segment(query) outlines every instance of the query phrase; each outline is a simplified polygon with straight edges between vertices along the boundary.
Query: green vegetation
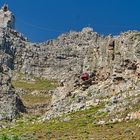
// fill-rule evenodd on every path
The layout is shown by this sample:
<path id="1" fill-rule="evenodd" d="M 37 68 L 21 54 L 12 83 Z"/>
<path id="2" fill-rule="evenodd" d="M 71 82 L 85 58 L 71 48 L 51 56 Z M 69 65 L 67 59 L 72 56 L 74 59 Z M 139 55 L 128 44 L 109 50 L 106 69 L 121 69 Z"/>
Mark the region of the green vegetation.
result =
<path id="1" fill-rule="evenodd" d="M 52 97 L 51 94 L 47 93 L 49 92 L 47 91 L 54 90 L 58 85 L 56 81 L 52 81 L 45 79 L 34 77 L 31 75 L 29 75 L 28 79 L 27 77 L 21 73 L 17 73 L 15 74 L 16 80 L 12 80 L 12 85 L 13 85 L 15 89 L 17 89 L 19 88 L 23 90 L 24 94 L 20 93 L 20 92 L 18 93 L 23 102 L 23 103 L 26 107 L 29 114 L 32 113 L 37 114 L 35 115 L 40 114 L 40 115 L 44 113 L 45 113 L 47 105 L 50 103 Z M 27 79 L 29 80 L 26 80 Z"/>
<path id="2" fill-rule="evenodd" d="M 2 135 L 0 135 L 0 140 L 30 140 L 28 139 L 32 140 L 36 140 L 32 138 L 28 138 L 30 137 L 27 138 L 23 137 L 25 138 L 17 136 L 15 136 L 11 135 L 11 136 L 4 134 Z"/>
<path id="3" fill-rule="evenodd" d="M 44 122 L 42 122 L 38 121 L 38 117 L 34 116 L 30 116 L 24 117 L 18 120 L 17 121 L 14 127 L 1 130 L 0 134 L 4 134 L 15 135 L 19 137 L 21 136 L 24 137 L 34 136 L 37 140 L 65 140 L 69 139 L 76 140 L 82 140 L 80 139 L 86 140 L 91 139 L 100 140 L 104 139 L 105 140 L 129 140 L 136 140 L 140 138 L 139 128 L 140 124 L 140 120 L 131 121 L 112 124 L 99 125 L 98 126 L 96 122 L 108 116 L 106 113 L 97 113 L 98 109 L 102 108 L 102 106 L 98 106 L 96 107 L 92 107 L 89 109 L 68 114 L 64 115 L 61 117 Z"/>
<path id="4" fill-rule="evenodd" d="M 31 91 L 36 90 L 52 90 L 56 88 L 57 86 L 56 82 L 45 79 L 43 79 L 35 78 L 35 80 L 31 82 L 32 81 L 28 81 L 18 80 L 20 79 L 16 80 L 13 80 L 12 83 L 15 88 L 22 88 L 26 90 L 33 90 Z"/>
<path id="5" fill-rule="evenodd" d="M 105 106 L 103 105 L 99 105 L 99 106 L 88 109 L 66 114 L 60 117 L 43 122 L 39 121 L 41 116 L 40 117 L 38 113 L 38 116 L 32 116 L 31 113 L 26 115 L 12 123 L 13 122 L 8 122 L 10 127 L 8 127 L 4 129 L 0 129 L 0 140 L 82 140 L 80 139 L 86 140 L 90 139 L 101 140 L 139 140 L 140 136 L 140 120 L 135 120 L 126 122 L 114 123 L 107 123 L 103 125 L 98 125 L 97 122 L 104 120 L 108 120 L 110 116 L 106 113 L 99 112 L 97 111 Z M 20 74 L 17 80 L 12 82 L 15 88 L 21 88 L 29 91 L 29 93 L 27 94 L 20 95 L 21 98 L 26 106 L 27 107 L 33 107 L 37 105 L 44 104 L 46 104 L 50 102 L 51 97 L 50 95 L 39 92 L 39 94 L 31 94 L 31 92 L 35 90 L 39 91 L 44 90 L 50 90 L 55 89 L 57 85 L 56 82 L 54 82 L 47 80 L 43 79 L 33 78 L 32 82 L 27 81 L 23 80 L 24 75 Z M 135 106 L 133 106 L 133 110 L 128 109 L 124 113 L 123 111 L 124 117 L 131 111 L 140 109 L 138 104 Z"/>
<path id="6" fill-rule="evenodd" d="M 2 135 L 0 136 L 0 140 L 18 140 L 20 139 L 16 136 L 12 136 Z"/>
<path id="7" fill-rule="evenodd" d="M 16 80 L 12 80 L 12 85 L 16 88 L 21 88 L 25 90 L 31 90 L 29 91 L 38 90 L 52 90 L 56 88 L 58 86 L 56 81 L 51 81 L 46 79 L 40 78 L 35 77 L 31 75 L 28 75 L 28 78 L 31 80 L 26 80 L 27 76 L 25 74 L 19 73 L 15 73 Z"/>

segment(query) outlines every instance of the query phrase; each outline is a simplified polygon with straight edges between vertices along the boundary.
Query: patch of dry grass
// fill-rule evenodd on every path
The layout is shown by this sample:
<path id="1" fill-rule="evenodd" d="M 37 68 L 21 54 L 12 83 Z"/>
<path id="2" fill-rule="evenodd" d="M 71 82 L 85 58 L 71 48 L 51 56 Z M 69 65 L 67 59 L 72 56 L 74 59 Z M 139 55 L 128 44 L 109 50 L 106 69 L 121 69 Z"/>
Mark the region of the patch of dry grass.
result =
<path id="1" fill-rule="evenodd" d="M 99 140 L 139 140 L 140 136 L 139 130 L 140 132 L 139 124 L 140 126 L 140 120 L 135 120 L 131 121 L 112 124 L 99 125 L 95 125 L 94 121 L 95 122 L 99 119 L 103 118 L 108 114 L 97 114 L 97 110 L 101 107 L 91 107 L 93 108 L 68 114 L 61 117 L 44 122 L 38 122 L 36 117 L 30 117 L 22 119 L 16 122 L 16 124 L 13 128 L 7 129 L 2 130 L 1 133 L 12 134 L 20 136 L 24 136 L 33 135 L 39 140 L 70 140 L 68 139 L 75 140 L 82 140 L 80 139 L 86 140 L 90 139 Z M 71 118 L 67 121 L 63 121 L 65 120 L 63 119 L 67 117 Z"/>

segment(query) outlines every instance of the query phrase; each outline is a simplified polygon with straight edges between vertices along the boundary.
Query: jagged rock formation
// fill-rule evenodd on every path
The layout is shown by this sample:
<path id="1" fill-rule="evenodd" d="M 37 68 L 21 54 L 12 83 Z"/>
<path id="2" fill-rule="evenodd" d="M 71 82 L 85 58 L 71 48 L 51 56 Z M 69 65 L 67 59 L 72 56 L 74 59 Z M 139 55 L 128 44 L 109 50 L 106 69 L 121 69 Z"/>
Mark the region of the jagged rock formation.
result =
<path id="1" fill-rule="evenodd" d="M 139 65 L 139 47 L 140 33 L 136 31 L 131 31 L 123 33 L 118 36 L 114 37 L 110 35 L 108 36 L 101 36 L 93 31 L 91 28 L 85 28 L 80 32 L 72 32 L 63 34 L 56 39 L 55 40 L 51 40 L 45 43 L 37 44 L 28 43 L 22 44 L 16 49 L 14 63 L 14 71 L 17 73 L 22 73 L 28 76 L 24 77 L 28 79 L 32 75 L 39 77 L 44 77 L 50 79 L 54 79 L 60 81 L 60 85 L 64 87 L 59 87 L 55 90 L 53 95 L 52 100 L 50 107 L 50 111 L 47 112 L 45 117 L 46 119 L 60 115 L 66 113 L 77 110 L 86 108 L 92 105 L 96 105 L 100 103 L 107 102 L 104 112 L 109 112 L 112 114 L 126 110 L 132 106 L 139 103 L 139 78 L 140 72 Z M 80 81 L 80 75 L 84 72 L 88 72 L 90 75 L 90 81 L 84 82 Z"/>
<path id="2" fill-rule="evenodd" d="M 4 20 L 6 21 L 1 21 L 0 19 L 0 25 L 5 25 L 0 28 L 0 120 L 5 119 L 10 119 L 10 120 L 16 117 L 16 115 L 20 112 L 24 112 L 25 110 L 25 108 L 21 101 L 19 97 L 15 94 L 14 89 L 11 84 L 12 72 L 12 71 L 14 68 L 14 63 L 15 47 L 18 47 L 18 40 L 22 41 L 22 37 L 18 36 L 18 33 L 12 29 L 14 23 L 11 22 L 13 22 L 11 19 L 11 13 L 7 8 L 6 10 L 4 6 L 2 10 L 0 10 L 0 17 L 1 17 L 6 14 L 7 19 Z"/>
<path id="3" fill-rule="evenodd" d="M 84 38 L 77 38 L 74 36 L 72 41 L 77 43 L 71 45 L 74 46 L 79 50 L 84 50 L 79 52 L 83 58 L 81 57 L 82 62 L 81 71 L 77 76 L 75 72 L 74 74 L 69 82 L 65 82 L 63 87 L 60 87 L 54 92 L 50 109 L 50 111 L 46 113 L 46 119 L 60 115 L 66 113 L 79 110 L 80 109 L 88 108 L 88 107 L 102 103 L 106 104 L 102 112 L 109 112 L 110 116 L 121 117 L 122 113 L 127 110 L 131 109 L 140 102 L 139 93 L 139 86 L 140 82 L 139 81 L 140 71 L 139 67 L 140 67 L 139 51 L 140 43 L 140 33 L 136 31 L 131 31 L 123 33 L 116 37 L 109 36 L 103 37 L 93 32 L 88 27 L 81 32 L 76 35 Z M 81 83 L 79 77 L 82 72 L 87 72 L 91 75 L 90 80 L 86 83 Z M 72 38 L 71 33 L 65 38 L 66 45 L 70 38 Z M 81 43 L 79 47 L 77 40 Z M 85 43 L 82 42 L 85 40 Z"/>
<path id="4" fill-rule="evenodd" d="M 2 83 L 1 95 L 2 95 L 1 101 L 6 100 L 4 101 L 10 100 L 10 106 L 13 105 L 13 109 L 5 107 L 5 113 L 9 110 L 16 110 L 17 112 L 22 109 L 16 108 L 23 105 L 15 105 L 20 102 L 14 102 L 17 97 L 11 90 L 13 91 L 10 80 L 11 78 L 16 79 L 16 74 L 21 73 L 24 75 L 26 80 L 30 80 L 30 76 L 38 77 L 56 80 L 60 82 L 60 86 L 52 94 L 52 99 L 49 110 L 43 118 L 47 119 L 58 116 L 62 114 L 83 109 L 102 103 L 106 104 L 102 112 L 108 112 L 112 116 L 116 115 L 121 116 L 120 112 L 122 112 L 131 108 L 140 102 L 139 94 L 140 87 L 139 89 L 140 81 L 139 83 L 140 71 L 140 32 L 136 31 L 129 31 L 114 37 L 110 35 L 108 36 L 102 36 L 93 31 L 91 28 L 85 28 L 80 32 L 72 32 L 63 34 L 56 39 L 41 43 L 31 43 L 19 33 L 13 30 L 14 21 L 10 19 L 12 26 L 9 23 L 9 18 L 7 21 L 6 28 L 1 28 L 0 32 L 1 56 L 1 72 L 4 78 L 5 79 L 1 79 Z M 88 72 L 91 78 L 87 81 L 81 81 L 80 76 L 83 72 Z M 3 73 L 4 66 L 7 67 L 6 75 L 4 71 Z M 11 69 L 14 73 L 13 78 L 11 74 Z M 13 98 L 13 100 L 9 99 L 10 94 Z M 8 12 L 3 9 L 2 12 Z M 2 21 L 0 24 L 5 25 Z"/>
<path id="5" fill-rule="evenodd" d="M 9 11 L 8 6 L 9 5 L 4 5 L 0 11 L 0 27 L 3 28 L 8 28 L 6 27 L 14 29 L 15 27 L 15 18 L 11 11 Z"/>
<path id="6" fill-rule="evenodd" d="M 80 74 L 83 70 L 84 64 L 83 60 L 85 57 L 85 55 L 90 43 L 93 45 L 98 35 L 97 33 L 91 32 L 89 33 L 83 30 L 82 32 L 72 32 L 64 34 L 63 34 L 56 39 L 48 41 L 49 42 L 37 44 L 28 43 L 22 47 L 18 48 L 16 52 L 15 59 L 15 71 L 17 71 L 29 75 L 33 75 L 41 77 L 45 77 L 51 79 L 60 80 L 58 81 L 65 80 L 63 81 L 68 80 L 67 81 L 75 74 Z"/>
<path id="7" fill-rule="evenodd" d="M 19 99 L 15 96 L 14 92 L 14 89 L 12 89 L 11 82 L 10 83 L 11 79 L 9 74 L 10 72 L 10 71 L 8 67 L 6 66 L 8 65 L 2 64 L 1 63 L 0 70 L 0 85 L 1 83 L 0 92 L 0 120 L 3 119 L 7 118 L 11 119 L 11 118 L 15 117 L 16 111 L 16 100 L 17 100 Z M 6 54 L 3 54 L 3 57 L 6 58 Z M 6 59 L 5 61 L 7 61 Z"/>

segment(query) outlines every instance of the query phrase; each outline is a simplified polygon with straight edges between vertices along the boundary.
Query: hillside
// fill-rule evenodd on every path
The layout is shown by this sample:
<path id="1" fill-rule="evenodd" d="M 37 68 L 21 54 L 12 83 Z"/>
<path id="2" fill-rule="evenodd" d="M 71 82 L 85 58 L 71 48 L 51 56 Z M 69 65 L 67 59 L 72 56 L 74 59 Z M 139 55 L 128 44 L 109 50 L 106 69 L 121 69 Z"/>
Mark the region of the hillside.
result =
<path id="1" fill-rule="evenodd" d="M 27 137 L 27 140 L 33 138 L 42 140 L 47 139 L 108 139 L 129 139 L 139 139 L 140 119 L 140 31 L 129 31 L 116 36 L 109 35 L 107 36 L 100 35 L 91 28 L 87 27 L 78 32 L 73 31 L 60 35 L 58 38 L 41 43 L 32 43 L 20 33 L 14 29 L 15 20 L 14 16 L 5 5 L 0 11 L 0 74 L 0 98 L 0 134 L 7 134 L 2 136 L 3 137 L 7 137 L 6 135 L 15 135 L 19 137 Z M 85 73 L 89 76 L 86 80 L 82 80 L 81 75 Z"/>

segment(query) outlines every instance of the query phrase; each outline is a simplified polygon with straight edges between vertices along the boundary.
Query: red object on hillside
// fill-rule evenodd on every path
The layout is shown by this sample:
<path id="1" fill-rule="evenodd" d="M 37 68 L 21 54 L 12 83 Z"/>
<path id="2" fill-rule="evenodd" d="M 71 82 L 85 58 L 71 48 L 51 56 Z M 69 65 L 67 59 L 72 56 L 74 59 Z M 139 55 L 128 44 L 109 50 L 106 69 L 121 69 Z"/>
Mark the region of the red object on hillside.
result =
<path id="1" fill-rule="evenodd" d="M 83 81 L 89 80 L 89 74 L 87 73 L 82 73 L 81 78 Z"/>

